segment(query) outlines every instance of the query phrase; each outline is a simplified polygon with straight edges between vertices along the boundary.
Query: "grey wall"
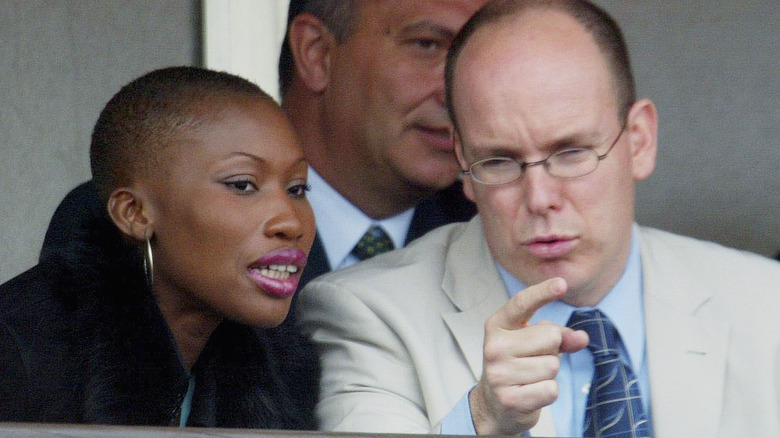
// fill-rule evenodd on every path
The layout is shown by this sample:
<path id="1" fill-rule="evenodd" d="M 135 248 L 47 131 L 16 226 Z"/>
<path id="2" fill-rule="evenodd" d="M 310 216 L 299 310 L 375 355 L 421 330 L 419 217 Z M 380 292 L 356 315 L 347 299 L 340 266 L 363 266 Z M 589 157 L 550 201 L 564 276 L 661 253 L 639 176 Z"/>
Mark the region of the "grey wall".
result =
<path id="1" fill-rule="evenodd" d="M 651 0 L 599 0 L 622 24 L 631 50 L 640 94 L 654 100 L 660 111 L 660 149 L 656 174 L 639 186 L 638 222 L 716 241 L 768 255 L 780 250 L 780 89 L 777 76 L 780 71 L 780 2 L 755 0 L 736 2 L 724 0 L 670 2 Z M 88 154 L 89 132 L 102 106 L 120 86 L 144 72 L 165 65 L 199 63 L 199 6 L 197 1 L 170 0 L 94 1 L 80 0 L 3 0 L 0 4 L 0 200 L 0 283 L 35 264 L 48 221 L 56 206 L 68 190 L 89 177 Z"/>
<path id="2" fill-rule="evenodd" d="M 644 0 L 640 1 L 598 0 L 621 24 L 630 48 L 640 96 L 651 98 L 657 105 L 660 118 L 659 153 L 656 171 L 650 179 L 639 184 L 637 214 L 640 223 L 723 243 L 772 256 L 780 250 L 780 63 L 780 2 L 756 0 L 735 2 L 726 0 L 673 2 Z"/>
<path id="3" fill-rule="evenodd" d="M 192 65 L 199 62 L 200 8 L 198 1 L 168 0 L 137 0 L 117 1 L 83 0 L 1 0 L 0 5 L 0 142 L 0 283 L 35 264 L 49 219 L 57 205 L 70 188 L 89 178 L 88 146 L 91 129 L 102 107 L 123 84 L 152 69 L 169 65 Z"/>

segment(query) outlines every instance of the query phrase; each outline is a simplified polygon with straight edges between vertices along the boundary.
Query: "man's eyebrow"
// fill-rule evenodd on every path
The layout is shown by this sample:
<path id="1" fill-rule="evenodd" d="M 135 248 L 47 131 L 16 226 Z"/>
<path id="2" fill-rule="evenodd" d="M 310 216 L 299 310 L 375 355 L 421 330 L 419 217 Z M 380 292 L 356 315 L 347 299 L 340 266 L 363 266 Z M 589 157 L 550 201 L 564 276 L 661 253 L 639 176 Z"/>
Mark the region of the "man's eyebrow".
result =
<path id="1" fill-rule="evenodd" d="M 583 136 L 567 136 L 555 140 L 544 145 L 545 149 L 558 149 L 577 146 L 581 146 L 586 144 L 593 143 L 594 138 L 587 138 Z"/>
<path id="2" fill-rule="evenodd" d="M 523 151 L 520 151 L 521 144 L 485 143 L 477 143 L 471 144 L 461 141 L 464 147 L 471 149 L 471 153 L 476 159 L 480 159 L 494 157 L 515 157 L 523 155 Z M 573 134 L 549 141 L 535 147 L 541 151 L 554 151 L 572 147 L 588 147 L 598 145 L 601 139 L 594 135 L 583 135 Z"/>
<path id="3" fill-rule="evenodd" d="M 499 144 L 477 144 L 471 145 L 463 143 L 463 146 L 471 150 L 471 154 L 478 160 L 486 158 L 497 157 L 510 157 L 515 156 L 519 153 L 516 149 L 510 146 Z"/>
<path id="4" fill-rule="evenodd" d="M 456 33 L 453 31 L 439 24 L 429 20 L 422 20 L 424 21 L 415 22 L 401 28 L 400 34 L 405 34 L 419 32 L 430 32 L 435 34 L 439 37 L 447 39 L 453 39 Z"/>

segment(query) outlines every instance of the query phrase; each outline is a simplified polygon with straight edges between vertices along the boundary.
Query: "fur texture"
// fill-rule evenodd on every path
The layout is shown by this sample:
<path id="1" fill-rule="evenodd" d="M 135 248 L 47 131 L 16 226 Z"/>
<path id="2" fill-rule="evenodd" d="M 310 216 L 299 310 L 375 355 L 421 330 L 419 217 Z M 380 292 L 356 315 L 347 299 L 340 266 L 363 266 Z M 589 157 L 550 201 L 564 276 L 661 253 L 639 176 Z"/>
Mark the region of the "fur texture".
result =
<path id="1" fill-rule="evenodd" d="M 128 245 L 107 217 L 84 212 L 89 219 L 69 221 L 79 223 L 67 244 L 46 254 L 37 266 L 0 286 L 0 421 L 20 421 L 143 425 L 177 425 L 181 403 L 188 386 L 189 374 L 183 367 L 171 334 L 145 282 L 140 251 Z M 313 407 L 317 400 L 318 366 L 313 348 L 287 323 L 273 329 L 256 329 L 225 321 L 214 332 L 193 370 L 196 382 L 188 426 L 287 429 L 315 429 Z"/>

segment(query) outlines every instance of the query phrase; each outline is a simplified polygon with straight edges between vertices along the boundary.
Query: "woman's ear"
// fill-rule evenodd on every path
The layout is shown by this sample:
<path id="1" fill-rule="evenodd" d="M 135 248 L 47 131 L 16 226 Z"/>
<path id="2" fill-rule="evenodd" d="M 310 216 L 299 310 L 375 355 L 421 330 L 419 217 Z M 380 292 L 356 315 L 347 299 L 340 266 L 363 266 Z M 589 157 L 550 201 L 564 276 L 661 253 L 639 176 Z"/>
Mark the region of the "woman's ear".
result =
<path id="1" fill-rule="evenodd" d="M 629 112 L 626 128 L 630 143 L 632 156 L 632 172 L 635 180 L 642 180 L 648 178 L 652 173 L 655 167 L 657 151 L 658 120 L 657 111 L 653 103 L 648 99 L 641 99 L 633 104 Z"/>
<path id="2" fill-rule="evenodd" d="M 290 47 L 295 64 L 296 75 L 312 92 L 319 93 L 323 92 L 330 81 L 331 69 L 331 58 L 333 50 L 337 45 L 335 38 L 328 28 L 320 19 L 309 13 L 303 13 L 295 17 L 290 25 L 288 33 Z"/>
<path id="3" fill-rule="evenodd" d="M 151 210 L 149 205 L 139 193 L 133 189 L 124 187 L 114 190 L 111 194 L 108 200 L 107 205 L 108 213 L 112 220 L 122 233 L 138 241 L 144 241 L 152 237 L 153 231 L 152 226 L 153 222 L 150 216 Z"/>

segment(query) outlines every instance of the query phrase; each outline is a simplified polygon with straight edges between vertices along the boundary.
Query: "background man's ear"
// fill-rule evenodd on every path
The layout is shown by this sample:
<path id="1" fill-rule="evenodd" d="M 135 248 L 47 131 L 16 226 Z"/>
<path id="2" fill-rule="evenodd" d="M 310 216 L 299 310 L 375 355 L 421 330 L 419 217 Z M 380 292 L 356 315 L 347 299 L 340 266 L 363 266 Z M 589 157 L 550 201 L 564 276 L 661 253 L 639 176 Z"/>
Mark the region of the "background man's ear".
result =
<path id="1" fill-rule="evenodd" d="M 289 42 L 296 69 L 296 76 L 312 91 L 318 93 L 323 92 L 329 83 L 331 72 L 331 57 L 333 49 L 338 45 L 335 38 L 327 27 L 320 19 L 309 13 L 304 13 L 295 17 L 290 25 L 289 32 Z"/>
<path id="2" fill-rule="evenodd" d="M 632 105 L 628 115 L 626 133 L 629 137 L 632 155 L 632 170 L 635 181 L 642 180 L 648 178 L 652 173 L 655 167 L 657 151 L 658 131 L 658 118 L 657 111 L 653 103 L 648 99 L 640 99 Z"/>
<path id="3" fill-rule="evenodd" d="M 468 169 L 468 164 L 463 155 L 463 150 L 459 135 L 457 130 L 453 129 L 452 136 L 455 154 L 460 169 Z M 474 182 L 470 176 L 466 175 L 462 179 L 464 195 L 474 203 L 474 190 L 473 186 Z"/>
<path id="4" fill-rule="evenodd" d="M 119 188 L 110 195 L 107 205 L 109 216 L 122 233 L 139 241 L 143 241 L 151 237 L 152 233 L 152 221 L 150 217 L 150 207 L 138 193 L 135 189 L 125 188 Z"/>

